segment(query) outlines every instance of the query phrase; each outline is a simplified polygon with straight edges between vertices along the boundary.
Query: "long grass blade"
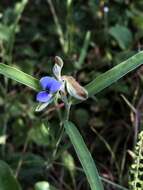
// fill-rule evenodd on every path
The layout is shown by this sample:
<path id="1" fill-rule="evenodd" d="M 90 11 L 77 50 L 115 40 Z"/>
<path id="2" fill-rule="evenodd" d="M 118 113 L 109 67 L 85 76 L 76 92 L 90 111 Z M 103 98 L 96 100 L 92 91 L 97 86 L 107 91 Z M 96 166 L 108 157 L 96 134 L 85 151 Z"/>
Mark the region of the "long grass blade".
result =
<path id="1" fill-rule="evenodd" d="M 73 145 L 79 159 L 86 175 L 89 183 L 92 190 L 103 190 L 103 186 L 100 179 L 98 172 L 92 157 L 86 145 L 85 144 L 83 139 L 79 132 L 73 123 L 66 121 L 64 124 L 65 129 Z"/>
<path id="2" fill-rule="evenodd" d="M 102 74 L 96 78 L 91 82 L 87 85 L 85 87 L 87 90 L 90 96 L 94 95 L 98 93 L 105 88 L 109 86 L 121 78 L 128 73 L 135 69 L 143 64 L 143 51 L 140 52 L 123 62 L 114 67 L 106 72 Z"/>
<path id="3" fill-rule="evenodd" d="M 39 83 L 38 79 L 35 78 L 25 73 L 20 70 L 19 70 L 16 68 L 6 65 L 1 63 L 0 66 L 0 74 L 2 74 L 7 77 L 11 79 L 16 80 L 16 81 L 25 85 L 37 91 L 41 90 L 40 89 Z"/>
<path id="4" fill-rule="evenodd" d="M 81 68 L 83 63 L 84 63 L 85 58 L 87 54 L 88 47 L 90 43 L 91 36 L 91 32 L 89 31 L 87 31 L 84 42 L 83 47 L 82 47 L 79 59 L 75 64 L 76 68 L 79 69 Z"/>

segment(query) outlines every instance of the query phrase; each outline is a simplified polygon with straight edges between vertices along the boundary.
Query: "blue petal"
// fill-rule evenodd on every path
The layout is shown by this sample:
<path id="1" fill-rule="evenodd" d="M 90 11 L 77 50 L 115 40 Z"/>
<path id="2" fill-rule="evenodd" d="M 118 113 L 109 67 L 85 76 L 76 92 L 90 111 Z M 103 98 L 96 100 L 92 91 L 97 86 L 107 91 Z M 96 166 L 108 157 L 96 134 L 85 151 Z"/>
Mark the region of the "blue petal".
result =
<path id="1" fill-rule="evenodd" d="M 55 79 L 55 81 L 53 81 L 53 82 L 49 90 L 50 90 L 50 93 L 54 93 L 58 91 L 58 89 L 59 91 L 62 85 L 63 84 Z"/>
<path id="2" fill-rule="evenodd" d="M 43 77 L 40 79 L 40 83 L 43 89 L 45 90 L 49 90 L 51 87 L 53 83 L 53 81 L 54 83 L 56 79 L 55 79 L 52 77 L 45 76 L 47 77 Z"/>
<path id="3" fill-rule="evenodd" d="M 36 97 L 36 100 L 40 102 L 46 102 L 50 101 L 50 100 L 52 96 L 52 94 L 50 94 L 45 91 L 42 91 L 38 93 Z"/>

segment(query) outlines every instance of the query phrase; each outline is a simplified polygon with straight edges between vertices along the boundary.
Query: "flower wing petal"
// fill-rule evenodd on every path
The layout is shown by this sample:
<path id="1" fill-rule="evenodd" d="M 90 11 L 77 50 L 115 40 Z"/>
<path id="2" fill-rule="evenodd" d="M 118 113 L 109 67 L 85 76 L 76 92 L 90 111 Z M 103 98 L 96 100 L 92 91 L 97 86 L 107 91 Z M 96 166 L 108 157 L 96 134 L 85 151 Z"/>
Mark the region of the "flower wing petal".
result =
<path id="1" fill-rule="evenodd" d="M 45 91 L 42 91 L 38 93 L 36 97 L 36 100 L 40 102 L 46 102 L 50 101 L 51 97 L 52 99 L 52 94 L 50 94 Z"/>
<path id="2" fill-rule="evenodd" d="M 49 89 L 50 89 L 52 85 L 55 80 L 54 77 L 44 76 L 46 77 L 42 77 L 40 80 L 40 83 L 42 87 L 44 90 Z"/>
<path id="3" fill-rule="evenodd" d="M 52 84 L 49 90 L 50 90 L 50 93 L 54 93 L 58 91 L 58 89 L 59 91 L 62 85 L 63 84 L 55 79 Z"/>

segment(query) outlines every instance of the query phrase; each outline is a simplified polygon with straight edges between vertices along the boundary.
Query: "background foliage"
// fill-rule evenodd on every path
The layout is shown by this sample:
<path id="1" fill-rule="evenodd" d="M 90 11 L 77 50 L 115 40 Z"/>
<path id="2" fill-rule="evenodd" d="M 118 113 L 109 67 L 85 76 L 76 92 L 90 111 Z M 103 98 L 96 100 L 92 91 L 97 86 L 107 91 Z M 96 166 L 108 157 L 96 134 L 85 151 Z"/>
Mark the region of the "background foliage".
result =
<path id="1" fill-rule="evenodd" d="M 75 1 L 69 0 L 65 1 L 55 0 L 51 1 L 49 0 L 13 1 L 7 0 L 0 3 L 0 56 L 1 62 L 18 68 L 29 74 L 33 75 L 38 79 L 42 76 L 51 74 L 53 64 L 54 56 L 58 55 L 62 57 L 65 64 L 62 72 L 73 76 L 84 86 L 100 74 L 128 58 L 142 49 L 143 25 L 143 4 L 142 0 L 134 1 L 127 0 L 101 1 L 91 0 L 85 1 L 81 0 Z M 0 75 L 0 157 L 10 165 L 19 181 L 22 185 L 23 189 L 34 189 L 39 190 L 39 183 L 52 189 L 90 189 L 74 151 L 65 135 L 57 151 L 56 157 L 53 157 L 58 134 L 59 121 L 57 117 L 55 107 L 51 106 L 46 112 L 36 114 L 34 111 L 36 105 L 35 98 L 35 93 L 27 87 L 21 85 Z M 142 89 L 142 67 L 135 72 L 130 74 L 119 82 L 83 103 L 73 106 L 71 113 L 71 120 L 75 122 L 96 162 L 99 172 L 103 178 L 105 189 L 119 189 L 117 185 L 111 183 L 111 181 L 119 184 L 128 187 L 128 173 L 132 158 L 132 151 L 136 142 L 138 131 L 142 130 L 142 106 L 143 102 Z M 48 117 L 49 123 L 46 120 Z"/>

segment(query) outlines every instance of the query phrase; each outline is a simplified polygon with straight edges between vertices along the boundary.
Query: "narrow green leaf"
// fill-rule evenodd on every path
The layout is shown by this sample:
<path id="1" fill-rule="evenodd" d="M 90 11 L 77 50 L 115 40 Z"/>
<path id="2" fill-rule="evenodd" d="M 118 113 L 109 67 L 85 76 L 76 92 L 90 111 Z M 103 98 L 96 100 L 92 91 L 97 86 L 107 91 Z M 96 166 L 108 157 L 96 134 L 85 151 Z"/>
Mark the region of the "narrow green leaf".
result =
<path id="1" fill-rule="evenodd" d="M 85 87 L 87 90 L 90 96 L 94 95 L 98 93 L 102 90 L 118 80 L 131 71 L 135 69 L 143 64 L 143 51 L 142 51 L 138 53 L 125 61 L 114 67 L 106 72 L 102 74 L 96 78 L 91 82 L 87 85 Z"/>
<path id="2" fill-rule="evenodd" d="M 16 80 L 16 81 L 25 85 L 37 91 L 41 90 L 40 89 L 39 83 L 38 79 L 35 78 L 21 71 L 16 68 L 6 65 L 1 63 L 0 66 L 0 74 L 2 74 L 7 77 L 11 79 Z"/>
<path id="3" fill-rule="evenodd" d="M 11 169 L 9 167 L 4 161 L 0 160 L 0 190 L 21 190 L 21 188 L 17 181 L 13 175 Z"/>
<path id="4" fill-rule="evenodd" d="M 99 177 L 99 175 L 92 157 L 89 151 L 88 150 L 87 146 L 86 146 L 82 137 L 77 129 L 73 123 L 66 121 L 64 124 L 65 129 L 73 145 L 79 159 L 81 163 L 88 180 L 89 183 L 92 190 L 103 190 L 103 187 L 101 181 Z"/>
<path id="5" fill-rule="evenodd" d="M 87 31 L 84 42 L 83 47 L 82 46 L 81 51 L 79 59 L 75 64 L 76 68 L 79 69 L 80 69 L 83 63 L 84 63 L 85 57 L 86 57 L 89 44 L 90 43 L 91 33 L 90 31 Z"/>
<path id="6" fill-rule="evenodd" d="M 16 20 L 19 20 L 23 12 L 25 7 L 28 2 L 28 0 L 21 0 L 21 2 L 16 3 L 15 6 L 14 10 L 17 17 Z"/>
<path id="7" fill-rule="evenodd" d="M 6 27 L 5 25 L 0 23 L 0 40 L 3 41 L 8 41 L 9 39 L 10 33 L 10 29 L 7 25 Z"/>

